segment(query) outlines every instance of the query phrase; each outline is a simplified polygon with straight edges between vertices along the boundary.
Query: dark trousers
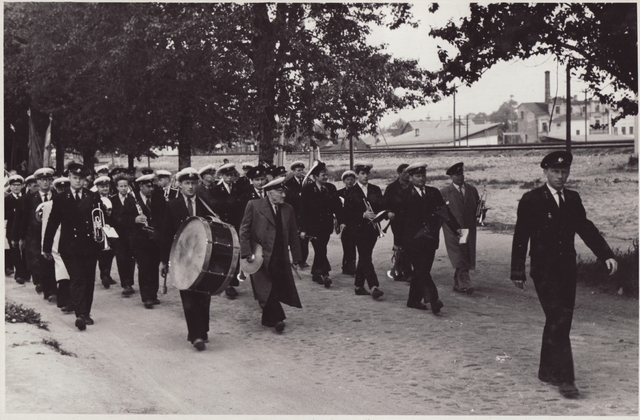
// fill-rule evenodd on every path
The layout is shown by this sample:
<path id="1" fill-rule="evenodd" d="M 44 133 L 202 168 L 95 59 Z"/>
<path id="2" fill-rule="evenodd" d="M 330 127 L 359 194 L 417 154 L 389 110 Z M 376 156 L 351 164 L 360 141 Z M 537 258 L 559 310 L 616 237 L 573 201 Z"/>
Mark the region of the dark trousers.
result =
<path id="1" fill-rule="evenodd" d="M 196 339 L 200 338 L 205 340 L 208 338 L 209 324 L 209 312 L 211 297 L 209 293 L 198 292 L 187 290 L 180 290 L 180 294 L 188 330 L 188 340 L 193 343 Z"/>
<path id="2" fill-rule="evenodd" d="M 26 256 L 24 252 L 20 251 L 19 247 L 14 247 L 12 246 L 9 251 L 11 257 L 11 261 L 15 270 L 14 277 L 15 279 L 19 279 L 29 280 L 30 274 L 27 268 L 26 260 Z"/>
<path id="3" fill-rule="evenodd" d="M 410 260 L 413 267 L 413 273 L 411 278 L 408 303 L 420 303 L 424 297 L 425 302 L 433 303 L 438 300 L 438 290 L 431 276 L 430 272 L 434 261 L 436 249 L 416 246 L 411 249 L 407 250 L 409 255 Z"/>
<path id="4" fill-rule="evenodd" d="M 306 262 L 307 259 L 309 254 L 309 238 L 307 237 L 305 238 L 300 238 L 299 241 L 300 245 L 302 262 Z"/>
<path id="5" fill-rule="evenodd" d="M 120 276 L 121 287 L 133 286 L 134 282 L 135 259 L 130 247 L 128 238 L 118 238 L 112 240 L 112 245 L 114 249 L 118 272 L 119 278 Z"/>
<path id="6" fill-rule="evenodd" d="M 51 296 L 56 294 L 57 290 L 57 286 L 55 276 L 55 264 L 53 260 L 49 260 L 45 258 L 41 255 L 38 259 L 36 267 L 33 274 L 35 279 L 36 275 L 38 279 L 38 284 L 40 284 L 42 288 L 43 294 L 45 299 Z"/>
<path id="7" fill-rule="evenodd" d="M 282 321 L 286 318 L 285 313 L 277 295 L 277 288 L 272 288 L 271 292 L 268 297 L 266 302 L 263 307 L 262 320 L 261 319 L 262 324 L 273 324 L 277 322 Z"/>
<path id="8" fill-rule="evenodd" d="M 57 281 L 57 307 L 61 308 L 68 305 L 72 305 L 71 301 L 70 288 L 70 279 L 65 279 Z"/>
<path id="9" fill-rule="evenodd" d="M 311 274 L 314 276 L 321 276 L 328 275 L 331 269 L 331 267 L 327 257 L 327 246 L 330 238 L 330 234 L 328 235 L 320 235 L 311 241 L 314 251 L 314 259 L 311 270 Z"/>
<path id="10" fill-rule="evenodd" d="M 364 229 L 355 233 L 354 239 L 358 255 L 358 260 L 356 269 L 355 284 L 356 287 L 363 287 L 366 279 L 369 289 L 380 285 L 372 261 L 372 253 L 378 238 L 377 234 L 374 230 L 368 229 Z"/>
<path id="11" fill-rule="evenodd" d="M 576 294 L 576 279 L 575 268 L 569 267 L 561 270 L 551 278 L 547 277 L 533 279 L 534 283 L 546 320 L 543 332 L 539 371 L 538 375 L 539 379 L 549 382 L 574 382 L 575 377 L 570 338 L 570 334 Z"/>
<path id="12" fill-rule="evenodd" d="M 113 261 L 114 257 L 114 250 L 112 249 L 104 250 L 103 248 L 98 255 L 98 264 L 100 275 L 100 279 L 102 280 L 110 276 Z"/>
<path id="13" fill-rule="evenodd" d="M 5 249 L 5 272 L 8 271 L 13 271 L 14 269 L 14 263 L 13 265 L 11 250 L 9 249 Z"/>
<path id="14" fill-rule="evenodd" d="M 88 316 L 91 312 L 95 282 L 95 272 L 97 259 L 97 255 L 85 256 L 81 256 L 61 255 L 70 278 L 70 292 L 71 302 L 74 308 L 76 316 L 84 315 Z"/>
<path id="15" fill-rule="evenodd" d="M 357 256 L 356 251 L 356 247 L 352 237 L 352 233 L 351 229 L 345 228 L 342 232 L 341 237 L 341 241 L 343 250 L 342 269 L 344 271 L 351 272 L 351 273 L 355 272 L 355 264 Z"/>
<path id="16" fill-rule="evenodd" d="M 157 299 L 157 295 L 159 287 L 159 272 L 160 256 L 158 247 L 152 243 L 148 243 L 146 247 L 131 247 L 138 267 L 138 284 L 140 291 L 140 295 L 143 302 Z"/>

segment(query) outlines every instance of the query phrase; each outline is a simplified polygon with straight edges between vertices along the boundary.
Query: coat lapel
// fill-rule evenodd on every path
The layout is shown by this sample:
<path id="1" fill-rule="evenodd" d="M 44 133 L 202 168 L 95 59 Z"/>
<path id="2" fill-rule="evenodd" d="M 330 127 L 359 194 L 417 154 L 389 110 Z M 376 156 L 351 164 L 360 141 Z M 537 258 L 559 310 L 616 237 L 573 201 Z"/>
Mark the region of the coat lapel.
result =
<path id="1" fill-rule="evenodd" d="M 271 205 L 268 198 L 264 197 L 266 198 L 261 199 L 261 203 L 258 209 L 275 227 L 275 221 L 272 210 L 270 209 Z"/>

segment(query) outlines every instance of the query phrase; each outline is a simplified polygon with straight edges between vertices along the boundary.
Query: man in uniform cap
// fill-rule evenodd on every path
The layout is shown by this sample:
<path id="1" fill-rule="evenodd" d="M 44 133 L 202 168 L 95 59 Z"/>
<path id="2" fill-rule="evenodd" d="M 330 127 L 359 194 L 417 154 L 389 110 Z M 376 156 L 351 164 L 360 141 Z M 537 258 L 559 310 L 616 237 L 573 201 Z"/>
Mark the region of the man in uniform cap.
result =
<path id="1" fill-rule="evenodd" d="M 594 253 L 600 261 L 604 261 L 611 275 L 617 271 L 617 263 L 609 246 L 593 223 L 588 219 L 579 194 L 565 188 L 573 157 L 567 151 L 555 151 L 545 156 L 540 164 L 548 183 L 524 194 L 519 203 L 511 256 L 511 279 L 516 287 L 524 290 L 526 283 L 525 266 L 528 245 L 530 241 L 530 273 L 546 319 L 543 335 L 538 378 L 542 381 L 557 385 L 561 394 L 567 398 L 579 398 L 579 392 L 576 386 L 570 338 L 570 334 L 576 293 L 576 252 L 574 246 L 574 234 L 578 233 L 584 242 Z"/>
<path id="2" fill-rule="evenodd" d="M 135 179 L 140 191 L 135 197 L 138 204 L 134 209 L 130 206 L 125 208 L 123 217 L 127 225 L 131 227 L 130 234 L 130 244 L 138 269 L 138 284 L 140 291 L 140 296 L 145 308 L 152 309 L 154 305 L 161 304 L 157 296 L 159 288 L 159 268 L 161 256 L 162 239 L 159 235 L 165 211 L 166 201 L 162 195 L 154 194 L 155 185 L 154 180 L 156 175 L 148 174 Z"/>
<path id="3" fill-rule="evenodd" d="M 201 181 L 196 188 L 196 194 L 203 200 L 211 207 L 215 207 L 215 200 L 213 196 L 213 191 L 216 184 L 216 170 L 215 165 L 211 164 L 205 166 L 201 168 L 198 172 Z"/>
<path id="4" fill-rule="evenodd" d="M 248 171 L 252 168 L 256 166 L 249 162 L 243 162 L 242 167 L 243 173 L 236 182 L 236 186 L 243 195 L 247 190 L 249 190 L 251 186 L 251 180 L 248 175 Z"/>
<path id="5" fill-rule="evenodd" d="M 108 165 L 103 165 L 96 167 L 95 170 L 98 176 L 108 176 L 109 174 L 109 170 Z"/>
<path id="6" fill-rule="evenodd" d="M 399 204 L 396 208 L 397 213 L 395 214 L 396 230 L 394 236 L 394 245 L 406 251 L 413 267 L 407 306 L 411 308 L 426 310 L 426 305 L 422 303 L 422 299 L 430 304 L 433 314 L 438 314 L 444 305 L 439 298 L 438 291 L 430 273 L 439 243 L 440 227 L 444 222 L 456 233 L 460 228 L 455 218 L 451 213 L 438 189 L 426 185 L 426 163 L 415 163 L 405 168 L 413 185 L 400 192 Z"/>
<path id="7" fill-rule="evenodd" d="M 66 193 L 57 195 L 53 199 L 53 204 L 45 232 L 42 248 L 43 255 L 49 260 L 53 259 L 51 254 L 54 237 L 59 226 L 60 230 L 59 252 L 64 262 L 70 278 L 70 296 L 76 316 L 75 326 L 80 330 L 85 330 L 87 325 L 93 325 L 94 321 L 90 316 L 91 312 L 95 282 L 95 271 L 98 254 L 104 245 L 97 242 L 94 237 L 94 225 L 92 213 L 94 209 L 101 209 L 106 215 L 106 210 L 98 194 L 82 186 L 87 173 L 82 164 L 72 163 L 68 167 L 70 187 Z"/>
<path id="8" fill-rule="evenodd" d="M 157 190 L 158 194 L 162 196 L 166 202 L 178 196 L 179 190 L 171 186 L 171 172 L 166 170 L 157 170 L 156 173 L 158 187 Z"/>
<path id="9" fill-rule="evenodd" d="M 312 280 L 319 284 L 323 284 L 326 289 L 333 283 L 329 276 L 331 266 L 327 257 L 327 247 L 331 234 L 334 229 L 334 216 L 337 220 L 341 231 L 344 227 L 342 205 L 335 186 L 329 183 L 326 164 L 318 160 L 309 171 L 315 182 L 305 185 L 302 190 L 300 205 L 300 237 L 304 239 L 309 236 L 315 252 L 313 264 L 311 270 Z"/>
<path id="10" fill-rule="evenodd" d="M 169 270 L 168 262 L 173 238 L 183 221 L 192 216 L 206 217 L 215 215 L 213 211 L 197 194 L 196 187 L 200 178 L 198 171 L 190 167 L 182 170 L 175 175 L 180 187 L 180 195 L 166 203 L 161 232 L 163 237 L 163 241 L 161 253 L 161 267 L 162 275 L 166 276 Z M 210 293 L 188 290 L 180 290 L 180 294 L 188 330 L 187 340 L 191 342 L 198 351 L 202 351 L 206 349 L 205 343 L 208 342 L 209 320 L 209 313 L 211 297 Z"/>
<path id="11" fill-rule="evenodd" d="M 107 249 L 103 249 L 98 256 L 98 264 L 101 282 L 105 289 L 109 289 L 112 284 L 118 284 L 110 275 L 114 256 L 114 251 L 112 246 Z M 94 182 L 94 187 L 96 187 L 101 199 L 105 202 L 111 203 L 109 196 L 111 179 L 107 176 L 99 176 Z M 106 206 L 107 211 L 104 216 L 108 219 L 110 219 L 113 209 L 112 204 L 111 207 Z M 110 220 L 106 223 L 111 225 Z M 111 244 L 111 239 L 107 241 Z"/>
<path id="12" fill-rule="evenodd" d="M 302 308 L 293 277 L 289 255 L 289 249 L 294 262 L 298 262 L 301 258 L 298 233 L 293 208 L 285 202 L 286 188 L 284 184 L 285 178 L 281 177 L 275 179 L 264 186 L 267 197 L 260 199 L 249 201 L 245 211 L 240 230 L 239 236 L 242 258 L 251 262 L 256 258 L 252 253 L 253 240 L 261 245 L 264 258 L 263 264 L 258 271 L 251 275 L 251 280 L 255 296 L 263 310 L 262 317 L 262 325 L 275 328 L 277 332 L 282 332 L 285 327 L 284 321 L 286 317 L 281 302 L 290 306 Z"/>
<path id="13" fill-rule="evenodd" d="M 36 178 L 32 175 L 30 175 L 25 178 L 25 189 L 24 193 L 34 193 L 38 191 L 38 187 Z"/>
<path id="14" fill-rule="evenodd" d="M 142 175 L 147 175 L 154 174 L 154 170 L 152 168 L 148 167 L 144 168 L 143 167 L 140 171 Z"/>
<path id="15" fill-rule="evenodd" d="M 263 190 L 264 185 L 267 183 L 266 174 L 266 168 L 259 164 L 258 166 L 252 167 L 247 170 L 246 175 L 250 181 L 251 185 L 239 199 L 240 206 L 239 207 L 239 213 L 243 215 L 248 202 L 255 199 L 263 198 L 267 195 Z"/>
<path id="16" fill-rule="evenodd" d="M 342 267 L 342 274 L 352 275 L 356 275 L 356 260 L 357 256 L 355 243 L 351 237 L 352 233 L 347 229 L 342 229 L 340 237 L 343 250 Z M 353 187 L 356 181 L 356 173 L 351 170 L 345 170 L 341 176 L 341 180 L 344 182 L 345 187 L 337 191 L 337 195 L 340 197 L 343 214 L 344 216 L 344 208 L 346 195 L 349 189 Z"/>
<path id="17" fill-rule="evenodd" d="M 242 215 L 238 213 L 240 209 L 240 192 L 237 187 L 233 184 L 233 178 L 236 171 L 234 163 L 228 163 L 221 166 L 218 171 L 222 180 L 223 181 L 212 188 L 213 205 L 212 209 L 220 218 L 224 222 L 233 226 L 238 233 Z M 226 296 L 232 299 L 238 296 L 238 291 L 234 288 L 240 285 L 238 279 L 234 276 L 229 285 L 225 291 Z"/>
<path id="18" fill-rule="evenodd" d="M 130 236 L 133 226 L 125 215 L 133 209 L 137 210 L 134 193 L 130 186 L 131 179 L 123 170 L 115 176 L 114 181 L 117 193 L 111 196 L 112 210 L 111 224 L 118 234 L 118 238 L 113 238 L 111 241 L 113 245 L 120 283 L 122 289 L 121 294 L 124 297 L 128 297 L 136 293 L 133 288 L 134 282 L 135 260 L 130 244 Z"/>
<path id="19" fill-rule="evenodd" d="M 380 188 L 368 182 L 370 171 L 374 165 L 369 162 L 356 162 L 354 168 L 357 178 L 355 186 L 347 191 L 344 210 L 347 229 L 351 232 L 358 254 L 358 260 L 356 268 L 355 285 L 355 295 L 371 295 L 373 299 L 378 299 L 384 294 L 379 288 L 379 283 L 372 260 L 372 253 L 380 233 L 372 221 L 379 212 L 386 209 L 386 204 Z M 364 286 L 366 280 L 371 292 L 367 291 Z"/>
<path id="20" fill-rule="evenodd" d="M 287 193 L 285 199 L 286 202 L 293 207 L 296 218 L 297 226 L 300 226 L 301 222 L 300 217 L 300 201 L 305 174 L 304 170 L 306 165 L 301 161 L 295 161 L 290 166 L 293 176 L 284 182 L 287 189 Z M 300 245 L 302 258 L 300 264 L 300 268 L 303 269 L 308 267 L 307 260 L 309 252 L 309 238 L 300 238 Z"/>
<path id="21" fill-rule="evenodd" d="M 64 176 L 63 177 L 59 177 L 55 179 L 54 179 L 52 184 L 57 193 L 62 193 L 70 186 L 69 178 Z"/>
<path id="22" fill-rule="evenodd" d="M 21 203 L 21 197 L 23 196 L 22 189 L 24 182 L 24 178 L 18 174 L 14 174 L 8 178 L 8 182 L 10 190 L 9 194 L 5 196 L 4 201 L 5 234 L 7 240 L 10 244 L 10 248 L 5 251 L 5 275 L 15 274 L 15 281 L 23 284 L 29 277 L 26 265 L 26 257 L 16 242 L 15 247 L 11 242 L 12 231 L 19 204 Z"/>
<path id="23" fill-rule="evenodd" d="M 19 224 L 13 224 L 13 240 L 25 254 L 27 269 L 31 274 L 38 293 L 43 292 L 45 299 L 56 302 L 56 284 L 54 267 L 53 263 L 42 258 L 41 252 L 42 232 L 44 228 L 36 210 L 40 204 L 51 200 L 54 196 L 50 189 L 54 172 L 52 168 L 41 168 L 35 171 L 33 175 L 36 180 L 38 188 L 37 192 L 21 197 L 21 203 L 17 209 L 16 219 Z M 21 284 L 23 279 L 16 277 L 16 281 Z"/>
<path id="24" fill-rule="evenodd" d="M 465 182 L 463 162 L 459 162 L 449 168 L 445 173 L 452 178 L 452 183 L 440 190 L 441 193 L 451 212 L 462 229 L 468 229 L 468 235 L 465 243 L 461 245 L 457 232 L 452 231 L 448 225 L 444 225 L 443 229 L 447 253 L 453 268 L 455 269 L 453 290 L 461 293 L 472 294 L 474 290 L 469 273 L 470 270 L 475 270 L 476 254 L 476 213 L 480 195 L 475 187 Z"/>
<path id="25" fill-rule="evenodd" d="M 384 197 L 389 207 L 394 213 L 397 212 L 397 207 L 399 203 L 399 193 L 410 185 L 409 176 L 405 169 L 410 165 L 406 163 L 398 165 L 396 170 L 398 178 L 388 185 L 384 192 Z M 405 252 L 394 247 L 394 265 L 391 271 L 394 281 L 403 281 L 410 282 L 412 269 L 411 264 Z M 390 226 L 395 237 L 395 222 L 391 219 Z"/>

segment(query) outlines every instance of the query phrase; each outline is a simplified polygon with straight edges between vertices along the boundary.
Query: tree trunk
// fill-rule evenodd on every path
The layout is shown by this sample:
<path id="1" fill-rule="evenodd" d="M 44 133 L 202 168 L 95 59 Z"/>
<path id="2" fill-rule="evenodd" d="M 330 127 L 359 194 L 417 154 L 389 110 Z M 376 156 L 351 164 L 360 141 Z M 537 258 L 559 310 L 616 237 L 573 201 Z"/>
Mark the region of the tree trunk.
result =
<path id="1" fill-rule="evenodd" d="M 178 137 L 178 145 L 179 171 L 185 168 L 191 166 L 191 140 L 189 135 L 190 123 L 190 117 L 185 113 L 181 116 Z"/>
<path id="2" fill-rule="evenodd" d="M 128 154 L 127 157 L 128 165 L 128 169 L 133 169 L 135 166 L 135 156 L 132 154 Z"/>
<path id="3" fill-rule="evenodd" d="M 93 171 L 97 160 L 95 156 L 97 150 L 93 149 L 82 150 L 83 166 L 84 164 L 85 168 L 91 171 Z"/>
<path id="4" fill-rule="evenodd" d="M 56 172 L 60 174 L 64 173 L 65 166 L 64 162 L 65 158 L 65 149 L 63 144 L 62 141 L 58 140 L 55 144 L 56 152 Z"/>
<path id="5" fill-rule="evenodd" d="M 278 68 L 276 64 L 278 33 L 283 22 L 287 5 L 281 4 L 277 5 L 276 17 L 273 22 L 269 19 L 267 3 L 253 4 L 254 17 L 253 21 L 254 29 L 254 35 L 251 46 L 251 57 L 254 68 L 252 79 L 257 94 L 256 111 L 259 120 L 257 137 L 259 145 L 259 159 L 272 165 L 276 147 L 276 135 L 275 131 L 276 125 L 275 114 L 276 86 Z"/>

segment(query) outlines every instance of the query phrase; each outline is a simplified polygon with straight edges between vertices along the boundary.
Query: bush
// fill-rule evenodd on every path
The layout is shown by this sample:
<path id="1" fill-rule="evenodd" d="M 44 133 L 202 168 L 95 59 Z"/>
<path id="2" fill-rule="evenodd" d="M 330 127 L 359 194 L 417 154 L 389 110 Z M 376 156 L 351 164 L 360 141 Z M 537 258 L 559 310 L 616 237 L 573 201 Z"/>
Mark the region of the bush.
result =
<path id="1" fill-rule="evenodd" d="M 17 305 L 10 302 L 6 302 L 5 309 L 5 322 L 13 323 L 20 322 L 24 322 L 35 325 L 39 328 L 43 329 L 48 330 L 47 323 L 41 320 L 41 315 L 33 310 L 29 308 L 25 308 L 21 305 Z"/>
<path id="2" fill-rule="evenodd" d="M 611 294 L 616 293 L 638 298 L 639 272 L 639 266 L 638 239 L 635 239 L 627 251 L 614 250 L 615 258 L 618 263 L 618 270 L 613 276 L 609 276 L 605 266 L 603 262 L 590 259 L 584 261 L 579 259 L 577 264 L 578 272 L 578 281 L 589 286 L 594 287 Z"/>

